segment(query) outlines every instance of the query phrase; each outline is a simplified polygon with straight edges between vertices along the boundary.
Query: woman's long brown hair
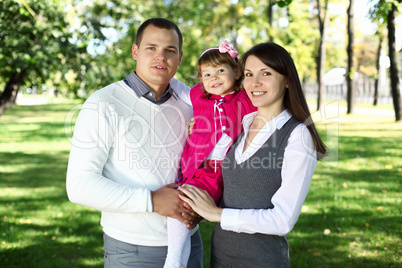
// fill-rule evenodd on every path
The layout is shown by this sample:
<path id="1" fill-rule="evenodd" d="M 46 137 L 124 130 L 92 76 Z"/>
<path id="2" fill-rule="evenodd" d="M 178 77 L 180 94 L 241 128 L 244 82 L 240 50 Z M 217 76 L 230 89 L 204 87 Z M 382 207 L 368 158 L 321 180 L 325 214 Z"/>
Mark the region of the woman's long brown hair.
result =
<path id="1" fill-rule="evenodd" d="M 286 77 L 288 82 L 288 87 L 285 93 L 284 100 L 285 108 L 289 110 L 289 112 L 307 127 L 312 137 L 317 154 L 317 159 L 321 160 L 329 153 L 327 148 L 321 139 L 317 131 L 307 104 L 296 68 L 292 58 L 286 49 L 275 43 L 270 42 L 268 43 L 262 43 L 253 47 L 244 54 L 241 58 L 241 64 L 243 68 L 248 57 L 252 55 L 256 57 L 265 64 Z"/>

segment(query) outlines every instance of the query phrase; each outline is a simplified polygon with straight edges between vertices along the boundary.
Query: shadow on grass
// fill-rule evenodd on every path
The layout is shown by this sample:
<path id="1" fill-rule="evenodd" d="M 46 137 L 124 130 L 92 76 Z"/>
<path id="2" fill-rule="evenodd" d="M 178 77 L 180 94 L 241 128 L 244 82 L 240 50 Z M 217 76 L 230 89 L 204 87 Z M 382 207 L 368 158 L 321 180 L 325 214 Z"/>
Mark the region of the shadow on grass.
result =
<path id="1" fill-rule="evenodd" d="M 68 155 L 68 151 L 57 151 L 49 153 L 28 153 L 16 152 L 10 153 L 0 152 L 0 165 L 8 165 L 9 172 L 1 172 L 0 188 L 3 189 L 0 197 L 2 216 L 0 220 L 0 242 L 2 246 L 0 252 L 0 259 L 3 267 L 103 267 L 102 231 L 99 222 L 101 213 L 82 206 L 71 204 L 67 197 L 65 187 L 65 179 Z"/>
<path id="2" fill-rule="evenodd" d="M 18 223 L 1 222 L 1 230 L 8 230 L 7 240 L 7 244 L 16 245 L 0 251 L 0 257 L 3 267 L 103 267 L 102 258 L 98 258 L 103 254 L 102 243 L 102 234 L 98 226 L 94 224 L 93 218 L 95 214 L 98 218 L 98 213 L 92 212 L 92 216 L 90 212 L 86 212 L 85 215 L 78 215 L 82 218 L 76 218 L 66 217 L 55 220 L 49 219 L 49 225 L 26 224 Z M 91 258 L 93 260 L 91 265 Z"/>
<path id="3" fill-rule="evenodd" d="M 65 187 L 65 179 L 69 152 L 66 148 L 66 137 L 64 131 L 64 119 L 69 110 L 77 104 L 68 103 L 63 104 L 28 106 L 14 106 L 7 110 L 5 115 L 0 118 L 0 134 L 2 138 L 0 146 L 0 267 L 103 267 L 103 253 L 102 230 L 99 224 L 100 212 L 81 206 L 73 204 L 67 198 Z"/>
<path id="4" fill-rule="evenodd" d="M 359 158 L 382 157 L 395 157 L 402 158 L 401 152 L 402 148 L 400 147 L 399 151 L 395 151 L 392 153 L 388 152 L 397 148 L 401 145 L 402 139 L 395 139 L 395 137 L 366 137 L 350 136 L 352 137 L 344 136 L 340 136 L 338 140 L 339 152 L 339 160 L 343 161 L 344 160 Z"/>
<path id="5" fill-rule="evenodd" d="M 47 187 L 51 186 L 56 187 L 62 187 L 65 183 L 65 178 L 67 166 L 67 162 L 69 151 L 54 151 L 47 153 L 35 153 L 13 152 L 0 152 L 0 165 L 9 167 L 7 172 L 0 173 L 1 178 L 0 187 Z"/>
<path id="6" fill-rule="evenodd" d="M 398 239 L 390 239 L 386 244 L 386 248 L 377 244 L 383 237 L 390 236 L 398 237 L 395 233 L 396 224 L 399 220 L 397 216 L 374 216 L 371 212 L 349 209 L 349 210 L 333 208 L 331 210 L 321 214 L 302 214 L 299 219 L 297 224 L 292 232 L 288 236 L 290 248 L 291 267 L 342 267 L 346 268 L 363 267 L 398 267 L 399 260 L 398 255 L 399 242 Z M 330 234 L 326 235 L 323 233 L 325 229 L 330 230 Z"/>

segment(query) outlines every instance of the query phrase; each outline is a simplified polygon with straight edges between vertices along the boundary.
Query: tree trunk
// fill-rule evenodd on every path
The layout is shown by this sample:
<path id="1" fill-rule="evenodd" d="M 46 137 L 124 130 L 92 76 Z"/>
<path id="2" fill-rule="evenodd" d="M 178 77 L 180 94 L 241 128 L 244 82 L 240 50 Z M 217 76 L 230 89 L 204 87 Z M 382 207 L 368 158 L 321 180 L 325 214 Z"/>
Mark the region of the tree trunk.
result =
<path id="1" fill-rule="evenodd" d="M 400 121 L 402 116 L 401 109 L 401 104 L 400 83 L 399 79 L 397 61 L 395 35 L 395 18 L 397 7 L 392 3 L 392 7 L 388 14 L 387 22 L 388 32 L 389 51 L 390 65 L 390 69 L 391 89 L 394 107 L 395 113 L 395 117 L 396 121 Z"/>
<path id="2" fill-rule="evenodd" d="M 328 0 L 325 0 L 324 14 L 324 18 L 320 17 L 322 12 L 320 5 L 320 0 L 317 0 L 318 18 L 321 38 L 320 41 L 318 54 L 317 61 L 317 82 L 318 86 L 317 99 L 317 110 L 320 110 L 322 101 L 322 95 L 324 91 L 325 85 L 323 79 L 325 73 L 326 51 L 326 35 L 327 27 L 329 19 L 328 8 Z"/>
<path id="3" fill-rule="evenodd" d="M 18 92 L 21 86 L 24 82 L 26 77 L 26 70 L 24 69 L 19 72 L 17 72 L 12 75 L 10 79 L 7 83 L 4 89 L 4 90 L 0 96 L 0 117 L 6 109 L 11 106 L 15 104 Z"/>
<path id="4" fill-rule="evenodd" d="M 269 39 L 270 42 L 273 42 L 273 36 L 272 32 L 273 26 L 272 27 L 273 19 L 273 7 L 274 3 L 273 2 L 275 1 L 271 0 L 268 0 L 268 8 L 267 12 L 268 18 L 268 22 L 270 26 Z"/>
<path id="5" fill-rule="evenodd" d="M 374 100 L 373 105 L 376 106 L 378 102 L 378 95 L 380 82 L 380 63 L 382 47 L 383 40 L 383 36 L 380 32 L 379 39 L 379 44 L 377 53 L 376 66 L 377 72 L 377 76 L 375 80 L 374 89 Z"/>
<path id="6" fill-rule="evenodd" d="M 354 0 L 349 0 L 348 17 L 348 23 L 347 27 L 348 37 L 348 43 L 347 50 L 348 60 L 346 76 L 347 92 L 347 114 L 350 114 L 354 112 L 356 98 L 355 89 L 353 81 L 354 75 L 354 60 L 353 62 L 354 54 L 353 48 L 354 46 Z"/>

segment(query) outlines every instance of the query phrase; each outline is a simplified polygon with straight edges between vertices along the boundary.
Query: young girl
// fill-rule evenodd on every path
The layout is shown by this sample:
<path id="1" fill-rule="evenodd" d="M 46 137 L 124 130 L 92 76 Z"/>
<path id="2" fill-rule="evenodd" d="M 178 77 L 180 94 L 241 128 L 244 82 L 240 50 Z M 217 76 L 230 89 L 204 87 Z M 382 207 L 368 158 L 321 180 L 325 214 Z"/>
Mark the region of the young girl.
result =
<path id="1" fill-rule="evenodd" d="M 222 195 L 222 182 L 221 169 L 223 160 L 229 148 L 240 133 L 242 129 L 241 123 L 243 116 L 256 110 L 244 90 L 241 90 L 241 76 L 242 72 L 237 59 L 238 51 L 229 46 L 228 42 L 224 41 L 222 45 L 210 48 L 203 52 L 197 62 L 198 75 L 202 82 L 193 87 L 187 95 L 183 97 L 184 92 L 177 92 L 182 99 L 190 100 L 189 104 L 193 105 L 193 115 L 195 122 L 192 130 L 192 134 L 188 139 L 182 155 L 181 164 L 181 173 L 177 182 L 183 184 L 191 184 L 207 191 L 218 205 Z M 190 249 L 190 234 L 184 223 L 168 217 L 168 254 L 164 267 L 186 267 Z"/>

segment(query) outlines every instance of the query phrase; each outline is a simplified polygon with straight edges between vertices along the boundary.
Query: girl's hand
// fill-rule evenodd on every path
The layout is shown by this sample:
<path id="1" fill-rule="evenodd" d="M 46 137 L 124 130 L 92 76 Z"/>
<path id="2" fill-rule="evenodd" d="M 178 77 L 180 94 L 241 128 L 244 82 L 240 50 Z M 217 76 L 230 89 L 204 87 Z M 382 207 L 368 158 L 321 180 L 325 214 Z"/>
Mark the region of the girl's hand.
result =
<path id="1" fill-rule="evenodd" d="M 186 211 L 182 213 L 182 217 L 188 220 L 189 221 L 186 225 L 186 226 L 188 229 L 192 229 L 196 227 L 203 218 L 198 215 L 191 207 L 190 205 L 185 202 L 183 202 L 183 205 L 186 209 Z"/>
<path id="2" fill-rule="evenodd" d="M 180 194 L 179 197 L 184 201 L 190 205 L 194 211 L 207 220 L 213 222 L 221 222 L 221 216 L 223 209 L 216 206 L 214 201 L 211 197 L 207 192 L 196 187 L 192 185 L 186 184 L 179 187 L 179 190 L 183 192 L 186 196 Z"/>
<path id="3" fill-rule="evenodd" d="M 189 123 L 188 128 L 188 134 L 190 135 L 194 132 L 192 131 L 195 123 L 195 121 L 193 117 L 192 117 Z"/>

